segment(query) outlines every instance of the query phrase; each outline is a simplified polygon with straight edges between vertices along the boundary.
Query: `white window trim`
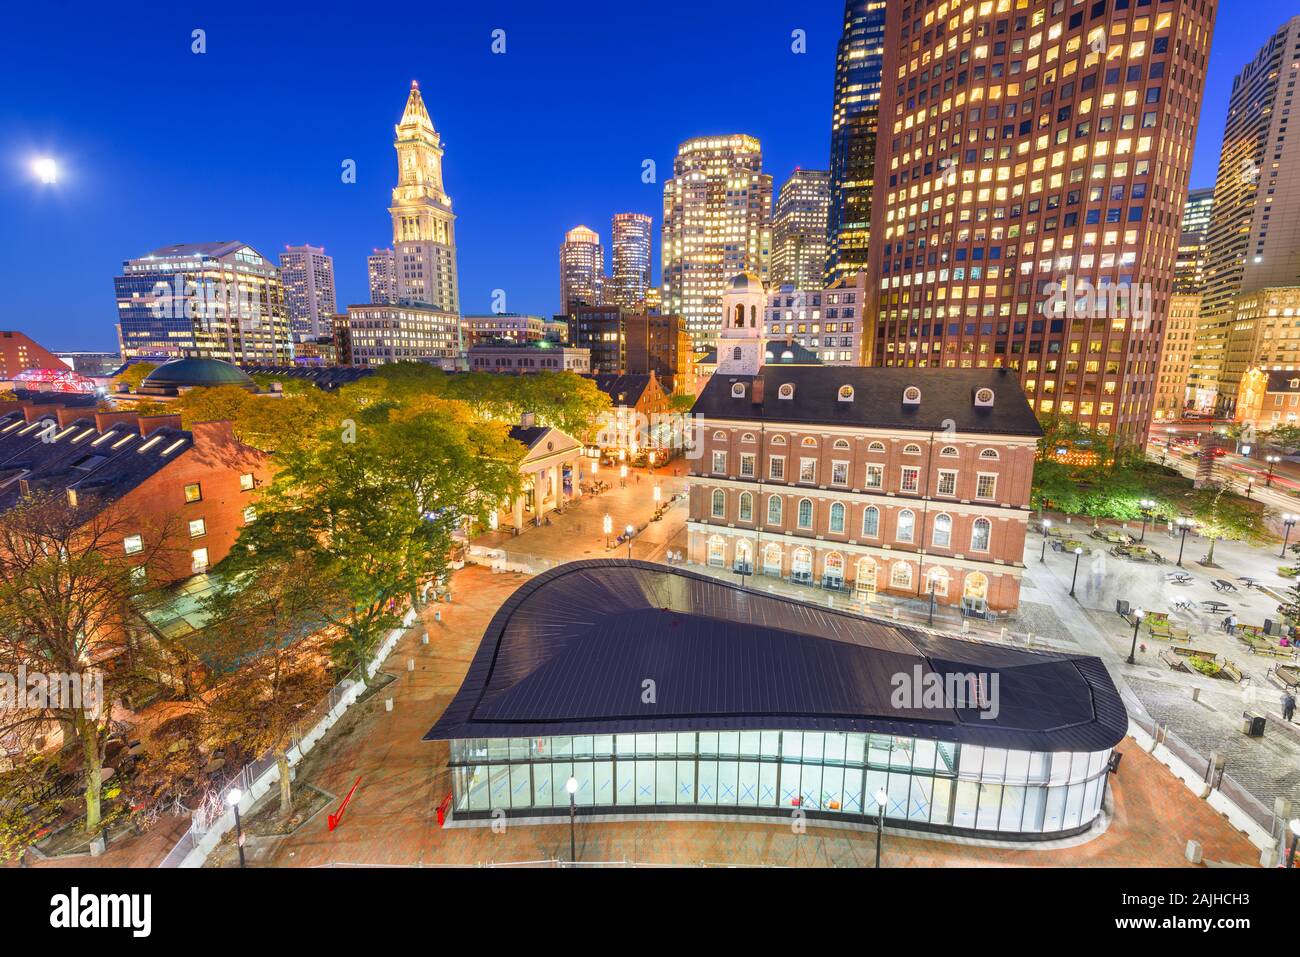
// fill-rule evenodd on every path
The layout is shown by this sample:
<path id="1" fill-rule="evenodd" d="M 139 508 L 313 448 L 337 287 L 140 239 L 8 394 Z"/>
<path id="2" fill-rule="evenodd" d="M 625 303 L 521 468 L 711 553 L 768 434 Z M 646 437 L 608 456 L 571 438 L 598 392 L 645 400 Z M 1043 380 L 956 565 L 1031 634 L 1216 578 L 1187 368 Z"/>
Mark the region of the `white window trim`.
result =
<path id="1" fill-rule="evenodd" d="M 877 489 L 882 489 L 884 486 L 884 464 L 869 463 L 867 467 L 864 485 L 864 488 Z M 871 480 L 873 474 L 877 475 L 878 481 L 873 483 Z"/>
<path id="2" fill-rule="evenodd" d="M 831 464 L 831 480 L 830 484 L 837 486 L 847 486 L 850 469 L 850 462 L 842 460 L 833 460 Z M 841 466 L 843 467 L 843 479 L 838 482 L 835 478 L 836 468 Z"/>
<path id="3" fill-rule="evenodd" d="M 901 466 L 899 488 L 900 492 L 915 493 L 920 492 L 920 468 L 916 466 Z M 916 477 L 913 488 L 907 488 L 907 477 L 910 472 Z"/>
<path id="4" fill-rule="evenodd" d="M 957 490 L 957 482 L 959 475 L 959 470 L 953 469 L 937 469 L 936 495 L 955 497 Z M 952 476 L 952 490 L 946 492 L 942 490 L 944 476 Z"/>
<path id="5" fill-rule="evenodd" d="M 978 472 L 974 497 L 979 500 L 984 501 L 994 501 L 997 497 L 997 487 L 998 473 Z M 992 492 L 988 495 L 980 495 L 980 480 L 985 477 L 993 479 L 993 487 Z"/>

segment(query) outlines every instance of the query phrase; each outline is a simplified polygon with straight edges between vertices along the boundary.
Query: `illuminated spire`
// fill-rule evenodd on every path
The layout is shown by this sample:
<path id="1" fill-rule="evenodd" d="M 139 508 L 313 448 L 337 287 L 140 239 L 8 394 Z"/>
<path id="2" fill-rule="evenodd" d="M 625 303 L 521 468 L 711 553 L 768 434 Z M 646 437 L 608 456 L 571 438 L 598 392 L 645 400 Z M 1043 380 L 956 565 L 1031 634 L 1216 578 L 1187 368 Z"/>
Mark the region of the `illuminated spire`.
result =
<path id="1" fill-rule="evenodd" d="M 413 80 L 405 109 L 399 127 L 418 126 L 433 130 L 433 125 L 431 119 L 421 95 L 417 81 Z"/>

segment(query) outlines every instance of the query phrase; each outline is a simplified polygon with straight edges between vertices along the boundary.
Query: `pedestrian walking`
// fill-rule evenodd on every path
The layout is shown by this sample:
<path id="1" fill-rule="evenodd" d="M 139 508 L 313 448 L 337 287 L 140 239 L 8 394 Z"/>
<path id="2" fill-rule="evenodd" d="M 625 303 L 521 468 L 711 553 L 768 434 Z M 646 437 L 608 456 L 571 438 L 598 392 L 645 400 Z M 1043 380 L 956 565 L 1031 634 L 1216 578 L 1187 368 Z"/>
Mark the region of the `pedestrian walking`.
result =
<path id="1" fill-rule="evenodd" d="M 1283 716 L 1286 721 L 1291 722 L 1293 718 L 1296 708 L 1296 698 L 1289 692 L 1284 692 L 1281 699 Z"/>

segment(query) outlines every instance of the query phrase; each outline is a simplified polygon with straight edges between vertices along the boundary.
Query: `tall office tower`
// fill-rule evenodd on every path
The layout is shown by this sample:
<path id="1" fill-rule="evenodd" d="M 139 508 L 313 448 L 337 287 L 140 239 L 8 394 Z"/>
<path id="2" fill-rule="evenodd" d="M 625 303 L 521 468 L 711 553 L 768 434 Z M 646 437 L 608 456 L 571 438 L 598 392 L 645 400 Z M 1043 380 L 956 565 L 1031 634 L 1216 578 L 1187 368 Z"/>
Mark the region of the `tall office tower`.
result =
<path id="1" fill-rule="evenodd" d="M 291 330 L 296 339 L 316 339 L 331 334 L 331 316 L 336 313 L 336 303 L 333 262 L 322 248 L 304 245 L 287 247 L 280 257 L 281 279 L 284 289 Z"/>
<path id="2" fill-rule="evenodd" d="M 1219 408 L 1235 401 L 1235 383 L 1220 383 L 1217 379 L 1235 313 L 1234 300 L 1238 295 L 1273 286 L 1288 286 L 1300 282 L 1300 156 L 1295 135 L 1287 143 L 1287 127 L 1300 66 L 1300 18 L 1293 17 L 1271 36 L 1256 56 L 1234 79 L 1223 139 L 1210 222 L 1202 306 L 1202 340 L 1197 344 L 1201 360 L 1202 391 L 1213 386 Z"/>
<path id="3" fill-rule="evenodd" d="M 828 216 L 828 255 L 824 265 L 826 285 L 865 269 L 867 264 L 878 123 L 885 30 L 885 0 L 846 0 L 843 31 L 837 50 L 830 158 L 830 202 Z"/>
<path id="4" fill-rule="evenodd" d="M 401 121 L 396 127 L 395 148 L 398 154 L 399 180 L 392 192 L 392 214 L 398 302 L 424 305 L 443 312 L 459 313 L 459 304 L 454 219 L 450 198 L 444 190 L 442 171 L 443 147 L 423 101 L 417 83 L 413 82 Z"/>
<path id="5" fill-rule="evenodd" d="M 1170 298 L 1158 371 L 1152 419 L 1157 422 L 1179 419 L 1193 394 L 1189 387 L 1196 329 L 1199 321 L 1200 294 L 1175 292 Z M 1153 438 L 1160 439 L 1160 434 L 1153 434 Z"/>
<path id="6" fill-rule="evenodd" d="M 612 272 L 606 298 L 618 305 L 637 310 L 644 309 L 647 290 L 651 287 L 652 259 L 652 218 L 648 215 L 633 213 L 619 213 L 612 217 Z"/>
<path id="7" fill-rule="evenodd" d="M 114 278 L 121 357 L 195 356 L 217 358 L 233 363 L 274 365 L 291 362 L 294 354 L 283 288 L 278 269 L 251 247 L 237 241 L 171 245 L 124 262 L 123 275 Z"/>
<path id="8" fill-rule="evenodd" d="M 373 304 L 389 304 L 397 302 L 397 280 L 395 254 L 392 248 L 386 249 L 374 249 L 368 259 L 368 273 L 370 297 L 369 301 Z"/>
<path id="9" fill-rule="evenodd" d="M 762 173 L 761 143 L 750 135 L 735 135 L 693 138 L 680 144 L 674 163 L 674 176 L 664 183 L 662 239 L 662 313 L 682 316 L 697 348 L 715 344 L 722 317 L 722 294 L 735 276 L 748 272 L 767 283 L 770 270 L 772 177 Z"/>
<path id="10" fill-rule="evenodd" d="M 907 0 L 889 4 L 870 262 L 872 365 L 1015 368 L 1033 409 L 1136 441 L 1149 422 L 1215 6 L 1199 0 L 1089 7 L 1064 3 L 1032 9 L 1004 0 L 977 5 L 940 0 Z"/>
<path id="11" fill-rule="evenodd" d="M 1209 224 L 1215 191 L 1211 188 L 1190 189 L 1183 210 L 1180 237 L 1174 269 L 1173 289 L 1176 293 L 1200 294 L 1204 284 Z"/>
<path id="12" fill-rule="evenodd" d="M 829 172 L 796 169 L 779 190 L 772 221 L 772 244 L 770 284 L 776 287 L 787 285 L 806 290 L 822 288 L 827 254 L 828 211 L 830 198 Z"/>
<path id="13" fill-rule="evenodd" d="M 580 306 L 595 306 L 604 303 L 604 253 L 598 234 L 580 224 L 566 233 L 559 254 L 560 276 L 560 302 L 562 311 L 571 314 Z"/>

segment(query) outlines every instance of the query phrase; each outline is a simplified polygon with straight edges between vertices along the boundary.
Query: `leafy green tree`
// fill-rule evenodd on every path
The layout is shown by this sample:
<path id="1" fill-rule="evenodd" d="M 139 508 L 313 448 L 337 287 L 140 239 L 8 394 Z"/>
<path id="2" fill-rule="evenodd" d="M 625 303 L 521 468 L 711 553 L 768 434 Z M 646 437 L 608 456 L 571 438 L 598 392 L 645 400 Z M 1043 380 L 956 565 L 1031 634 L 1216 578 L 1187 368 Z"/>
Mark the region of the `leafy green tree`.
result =
<path id="1" fill-rule="evenodd" d="M 19 763 L 9 770 L 0 773 L 0 862 L 17 858 L 55 824 L 62 814 L 62 801 L 52 793 L 58 772 L 57 764 L 42 756 L 37 755 Z"/>
<path id="2" fill-rule="evenodd" d="M 1288 455 L 1300 450 L 1300 426 L 1290 425 L 1280 425 L 1262 435 L 1265 442 Z"/>
<path id="3" fill-rule="evenodd" d="M 1266 541 L 1268 534 L 1265 524 L 1266 510 L 1262 504 L 1231 493 L 1223 484 L 1205 486 L 1190 493 L 1189 504 L 1191 516 L 1198 524 L 1200 533 L 1209 538 L 1210 544 L 1204 564 L 1214 565 L 1214 546 L 1218 540 L 1246 541 L 1252 544 Z"/>
<path id="4" fill-rule="evenodd" d="M 157 368 L 157 364 L 142 361 L 130 364 L 115 377 L 114 382 L 127 385 L 132 393 L 137 392 L 144 379 Z"/>
<path id="5" fill-rule="evenodd" d="M 280 468 L 258 505 L 257 521 L 245 529 L 226 563 L 233 573 L 253 569 L 270 562 L 296 567 L 332 583 L 345 600 L 327 610 L 327 620 L 340 631 L 332 649 L 337 667 L 346 671 L 367 660 L 384 631 L 399 623 L 403 600 L 417 601 L 422 584 L 445 575 L 456 532 L 473 519 L 486 524 L 490 513 L 519 490 L 518 464 L 525 449 L 509 437 L 506 424 L 480 421 L 461 404 L 426 396 L 405 406 L 393 408 L 384 403 L 354 408 L 354 415 L 315 433 L 314 439 L 279 452 Z"/>

